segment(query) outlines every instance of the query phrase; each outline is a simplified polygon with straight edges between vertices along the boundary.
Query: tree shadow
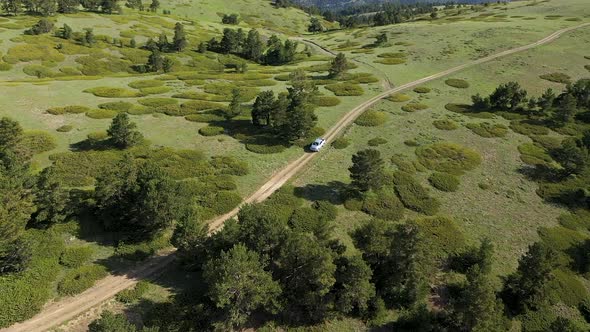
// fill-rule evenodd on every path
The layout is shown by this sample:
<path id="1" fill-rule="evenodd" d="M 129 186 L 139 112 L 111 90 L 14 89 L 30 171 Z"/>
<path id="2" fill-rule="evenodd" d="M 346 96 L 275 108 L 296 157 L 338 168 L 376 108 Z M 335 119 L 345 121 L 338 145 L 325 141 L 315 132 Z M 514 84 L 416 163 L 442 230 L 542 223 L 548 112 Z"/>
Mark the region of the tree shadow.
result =
<path id="1" fill-rule="evenodd" d="M 115 149 L 109 139 L 97 140 L 90 139 L 86 139 L 69 145 L 72 151 L 100 151 L 113 150 Z"/>
<path id="2" fill-rule="evenodd" d="M 335 205 L 342 204 L 342 193 L 346 191 L 347 187 L 345 183 L 338 181 L 332 181 L 326 184 L 308 184 L 302 187 L 295 187 L 294 194 L 298 197 L 306 199 L 310 201 L 325 201 Z"/>

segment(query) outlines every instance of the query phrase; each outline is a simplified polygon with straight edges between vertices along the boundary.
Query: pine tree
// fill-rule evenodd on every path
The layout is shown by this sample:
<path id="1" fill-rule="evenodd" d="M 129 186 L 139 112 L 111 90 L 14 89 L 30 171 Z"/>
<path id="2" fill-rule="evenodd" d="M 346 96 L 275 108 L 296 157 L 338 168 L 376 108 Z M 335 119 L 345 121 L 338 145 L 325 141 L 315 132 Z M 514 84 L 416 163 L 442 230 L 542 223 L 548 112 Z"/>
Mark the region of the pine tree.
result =
<path id="1" fill-rule="evenodd" d="M 256 62 L 260 61 L 263 55 L 263 50 L 264 46 L 260 38 L 258 31 L 253 29 L 248 32 L 244 47 L 244 56 L 248 59 Z"/>
<path id="2" fill-rule="evenodd" d="M 232 90 L 232 97 L 229 105 L 224 115 L 225 115 L 226 119 L 231 119 L 241 114 L 242 109 L 241 108 L 241 93 L 240 89 L 236 89 L 238 88 Z"/>
<path id="3" fill-rule="evenodd" d="M 152 0 L 152 1 L 149 7 L 151 12 L 156 12 L 158 8 L 159 10 L 160 4 L 159 0 Z"/>
<path id="4" fill-rule="evenodd" d="M 463 311 L 463 323 L 464 327 L 467 331 L 492 332 L 496 331 L 499 332 L 506 330 L 502 321 L 503 307 L 497 299 L 494 288 L 489 276 L 481 270 L 479 266 L 476 265 L 467 272 L 467 286 L 463 292 L 462 300 L 462 308 L 458 310 Z"/>
<path id="5" fill-rule="evenodd" d="M 164 59 L 158 49 L 155 50 L 154 49 L 148 58 L 148 61 L 146 65 L 146 66 L 150 72 L 157 72 L 163 69 L 164 61 Z"/>
<path id="6" fill-rule="evenodd" d="M 368 149 L 357 152 L 352 158 L 353 165 L 349 168 L 350 174 L 352 181 L 351 185 L 356 189 L 363 192 L 373 189 L 375 190 L 381 188 L 383 180 L 384 170 L 384 163 L 378 150 L 371 149 Z"/>
<path id="7" fill-rule="evenodd" d="M 127 148 L 136 145 L 141 142 L 143 138 L 140 132 L 136 131 L 136 124 L 130 121 L 129 117 L 126 113 L 122 112 L 117 115 L 112 121 L 111 125 L 107 131 L 108 134 L 111 140 L 114 145 L 120 148 Z"/>
<path id="8" fill-rule="evenodd" d="M 348 64 L 345 56 L 343 53 L 339 53 L 331 62 L 331 65 L 329 71 L 329 76 L 333 78 L 338 77 L 344 74 L 347 69 Z"/>
<path id="9" fill-rule="evenodd" d="M 317 17 L 312 17 L 310 21 L 310 23 L 308 27 L 308 31 L 313 33 L 322 32 L 324 31 L 324 27 L 322 25 L 320 21 Z"/>
<path id="10" fill-rule="evenodd" d="M 174 32 L 173 42 L 175 50 L 179 52 L 185 49 L 188 43 L 186 37 L 183 26 L 181 23 L 177 22 L 175 25 Z"/>
<path id="11" fill-rule="evenodd" d="M 71 27 L 66 24 L 64 24 L 60 31 L 60 37 L 64 39 L 70 39 L 72 38 L 72 34 L 73 32 Z"/>
<path id="12" fill-rule="evenodd" d="M 138 47 L 137 46 L 136 40 L 133 37 L 130 41 L 129 47 L 134 48 Z"/>
<path id="13" fill-rule="evenodd" d="M 267 126 L 271 125 L 271 115 L 273 111 L 275 102 L 275 97 L 273 91 L 262 91 L 257 97 L 253 105 L 251 114 L 253 124 L 257 126 Z"/>
<path id="14" fill-rule="evenodd" d="M 162 62 L 162 70 L 166 73 L 172 71 L 174 63 L 172 59 L 168 57 L 163 57 Z"/>
<path id="15" fill-rule="evenodd" d="M 50 167 L 43 170 L 38 177 L 37 180 L 35 192 L 35 204 L 38 210 L 34 213 L 33 218 L 35 226 L 45 228 L 65 220 L 68 213 L 67 209 L 69 202 L 69 193 L 62 185 L 59 179 L 56 175 L 52 167 Z"/>
<path id="16" fill-rule="evenodd" d="M 159 51 L 164 52 L 165 52 L 168 50 L 169 46 L 169 42 L 167 36 L 163 31 L 159 36 L 158 38 L 158 42 L 157 43 Z"/>
<path id="17" fill-rule="evenodd" d="M 89 28 L 85 28 L 84 44 L 90 47 L 95 43 L 95 38 L 93 33 L 93 29 Z"/>

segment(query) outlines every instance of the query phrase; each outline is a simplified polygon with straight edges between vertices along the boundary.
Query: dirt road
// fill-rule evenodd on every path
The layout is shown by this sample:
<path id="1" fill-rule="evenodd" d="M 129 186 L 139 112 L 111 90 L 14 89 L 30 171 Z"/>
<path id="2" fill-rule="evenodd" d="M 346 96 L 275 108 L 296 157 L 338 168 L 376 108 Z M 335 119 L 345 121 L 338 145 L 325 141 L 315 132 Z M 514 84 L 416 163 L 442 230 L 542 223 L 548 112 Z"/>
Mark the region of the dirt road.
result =
<path id="1" fill-rule="evenodd" d="M 165 254 L 152 258 L 137 268 L 123 275 L 111 275 L 98 282 L 95 286 L 76 296 L 63 299 L 47 305 L 41 312 L 31 319 L 2 330 L 4 332 L 34 332 L 43 331 L 68 321 L 112 297 L 122 290 L 131 287 L 140 279 L 152 277 L 162 272 L 165 267 L 174 260 L 174 252 Z M 364 111 L 380 100 L 390 95 L 451 74 L 475 65 L 481 64 L 502 57 L 534 48 L 538 46 L 552 42 L 563 34 L 583 27 L 590 26 L 590 22 L 580 25 L 560 30 L 534 43 L 505 51 L 470 62 L 388 90 L 360 104 L 340 119 L 324 136 L 328 143 L 334 139 Z M 246 199 L 243 204 L 259 202 L 267 198 L 296 174 L 318 154 L 306 153 L 290 163 L 284 168 L 277 172 L 261 187 Z M 218 217 L 210 222 L 210 229 L 212 233 L 221 228 L 225 220 L 234 216 L 239 212 L 239 207 L 228 213 Z"/>

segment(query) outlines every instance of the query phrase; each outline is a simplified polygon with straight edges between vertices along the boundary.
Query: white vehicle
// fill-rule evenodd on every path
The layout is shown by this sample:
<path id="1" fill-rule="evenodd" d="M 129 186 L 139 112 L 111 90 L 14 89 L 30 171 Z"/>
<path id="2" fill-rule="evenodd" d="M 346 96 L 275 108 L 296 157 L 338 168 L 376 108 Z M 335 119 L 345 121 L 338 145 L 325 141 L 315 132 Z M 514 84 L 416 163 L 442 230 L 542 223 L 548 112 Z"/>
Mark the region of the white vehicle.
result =
<path id="1" fill-rule="evenodd" d="M 317 138 L 310 146 L 310 150 L 316 152 L 317 152 L 325 145 L 326 141 L 325 139 L 321 138 Z"/>

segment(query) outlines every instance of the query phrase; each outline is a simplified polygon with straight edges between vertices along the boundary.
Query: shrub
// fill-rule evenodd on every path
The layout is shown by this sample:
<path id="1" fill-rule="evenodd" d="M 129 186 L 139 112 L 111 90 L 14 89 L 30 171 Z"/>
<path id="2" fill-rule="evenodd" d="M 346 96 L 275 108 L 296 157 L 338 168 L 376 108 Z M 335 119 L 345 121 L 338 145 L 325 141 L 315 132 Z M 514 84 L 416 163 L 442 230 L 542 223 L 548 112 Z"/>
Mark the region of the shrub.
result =
<path id="1" fill-rule="evenodd" d="M 37 60 L 44 61 L 62 62 L 65 58 L 63 54 L 59 53 L 53 46 L 52 43 L 45 43 L 40 40 L 39 42 L 34 44 L 24 43 L 20 43 L 10 48 L 5 56 L 3 57 L 4 61 L 10 64 L 15 64 L 19 62 L 28 62 Z"/>
<path id="2" fill-rule="evenodd" d="M 316 98 L 315 97 L 314 104 L 320 107 L 331 107 L 336 106 L 340 103 L 340 99 L 337 98 L 332 96 L 321 96 Z"/>
<path id="3" fill-rule="evenodd" d="M 567 84 L 571 83 L 571 78 L 569 75 L 562 73 L 554 72 L 556 73 L 552 73 L 540 75 L 540 78 L 546 80 L 553 82 L 565 84 Z"/>
<path id="4" fill-rule="evenodd" d="M 33 154 L 37 154 L 55 149 L 57 145 L 55 138 L 50 134 L 46 132 L 42 131 L 27 131 L 22 140 L 22 144 Z"/>
<path id="5" fill-rule="evenodd" d="M 199 100 L 193 100 L 183 103 L 181 106 L 183 109 L 193 111 L 199 111 L 216 109 L 220 109 L 224 108 L 224 105 L 219 103 L 207 101 Z"/>
<path id="6" fill-rule="evenodd" d="M 400 52 L 395 52 L 397 53 L 391 52 L 388 52 L 377 55 L 377 57 L 384 58 L 404 58 L 407 56 L 406 53 Z"/>
<path id="7" fill-rule="evenodd" d="M 448 173 L 455 175 L 459 175 L 466 171 L 474 169 L 481 163 L 481 158 L 479 154 L 473 150 L 453 143 L 442 142 L 424 146 L 418 147 L 415 152 L 418 158 L 418 161 L 427 168 L 431 170 Z"/>
<path id="8" fill-rule="evenodd" d="M 557 269 L 553 273 L 553 278 L 547 282 L 547 296 L 550 302 L 556 304 L 562 302 L 568 306 L 575 307 L 588 298 L 588 291 L 582 282 L 573 273 L 566 270 Z"/>
<path id="9" fill-rule="evenodd" d="M 460 79 L 447 79 L 444 83 L 452 87 L 463 89 L 465 89 L 469 87 L 469 83 L 467 81 Z"/>
<path id="10" fill-rule="evenodd" d="M 334 220 L 335 220 L 338 214 L 338 210 L 337 209 L 334 205 L 329 202 L 325 201 L 316 201 L 312 204 L 312 208 L 314 208 L 317 212 L 320 219 L 329 221 Z"/>
<path id="11" fill-rule="evenodd" d="M 151 87 L 143 88 L 139 89 L 140 91 L 143 95 L 158 94 L 163 94 L 172 91 L 172 88 L 167 86 L 160 86 L 158 87 Z"/>
<path id="12" fill-rule="evenodd" d="M 415 140 L 406 140 L 405 139 L 404 144 L 411 147 L 416 147 L 421 145 Z"/>
<path id="13" fill-rule="evenodd" d="M 144 260 L 153 255 L 159 250 L 170 246 L 169 237 L 165 235 L 161 235 L 147 241 L 136 243 L 126 244 L 128 243 L 120 242 L 118 243 L 115 249 L 115 255 L 129 260 L 140 261 Z"/>
<path id="14" fill-rule="evenodd" d="M 362 114 L 355 120 L 355 124 L 362 126 L 372 127 L 382 125 L 387 121 L 387 114 L 383 112 L 379 111 L 371 110 L 367 110 Z"/>
<path id="15" fill-rule="evenodd" d="M 546 227 L 540 227 L 538 230 L 539 236 L 541 239 L 547 246 L 559 251 L 566 251 L 580 243 L 587 238 L 582 234 L 573 230 L 558 226 L 550 228 Z"/>
<path id="16" fill-rule="evenodd" d="M 363 200 L 356 198 L 349 198 L 345 200 L 343 204 L 346 209 L 352 211 L 361 211 L 363 207 Z"/>
<path id="17" fill-rule="evenodd" d="M 466 240 L 461 230 L 452 219 L 441 217 L 434 217 L 430 218 L 422 218 L 415 220 L 422 234 L 426 252 L 428 256 L 439 263 L 446 259 L 448 256 L 457 254 L 463 250 L 466 244 Z"/>
<path id="18" fill-rule="evenodd" d="M 377 63 L 387 65 L 396 65 L 403 64 L 406 62 L 405 58 L 383 58 L 381 59 L 375 60 L 374 63 Z"/>
<path id="19" fill-rule="evenodd" d="M 217 82 L 215 83 L 209 83 L 204 85 L 203 90 L 207 93 L 225 97 L 223 101 L 231 101 L 232 95 L 232 91 L 236 88 L 240 90 L 240 102 L 247 102 L 255 98 L 259 94 L 259 89 L 251 87 L 240 87 L 234 84 L 222 83 Z"/>
<path id="20" fill-rule="evenodd" d="M 75 114 L 84 113 L 90 110 L 91 109 L 85 106 L 71 105 L 72 106 L 59 107 L 55 107 L 47 109 L 46 112 L 53 115 L 60 115 L 68 113 L 69 114 Z"/>
<path id="21" fill-rule="evenodd" d="M 449 110 L 449 111 L 462 114 L 470 112 L 471 106 L 472 105 L 464 104 L 449 103 L 445 105 L 445 109 Z"/>
<path id="22" fill-rule="evenodd" d="M 332 147 L 336 149 L 343 149 L 349 146 L 350 144 L 350 140 L 344 137 L 339 137 L 332 142 Z"/>
<path id="23" fill-rule="evenodd" d="M 118 113 L 117 111 L 108 109 L 94 109 L 96 110 L 91 110 L 87 112 L 86 111 L 86 116 L 93 119 L 111 119 L 115 117 Z"/>
<path id="24" fill-rule="evenodd" d="M 458 190 L 460 182 L 456 176 L 447 173 L 435 172 L 428 179 L 431 185 L 435 188 L 442 191 L 447 192 L 454 192 Z"/>
<path id="25" fill-rule="evenodd" d="M 556 318 L 556 314 L 554 310 L 546 305 L 543 305 L 540 310 L 527 310 L 521 315 L 516 317 L 522 322 L 522 331 L 549 331 L 552 323 Z"/>
<path id="26" fill-rule="evenodd" d="M 227 156 L 215 156 L 211 158 L 210 164 L 217 172 L 219 174 L 235 175 L 238 176 L 245 175 L 249 173 L 248 166 L 248 162 Z"/>
<path id="27" fill-rule="evenodd" d="M 431 92 L 431 89 L 427 87 L 419 86 L 414 88 L 413 91 L 420 94 L 423 94 Z"/>
<path id="28" fill-rule="evenodd" d="M 221 175 L 214 178 L 213 182 L 217 188 L 217 189 L 222 190 L 235 190 L 237 189 L 237 185 L 233 179 L 230 175 Z"/>
<path id="29" fill-rule="evenodd" d="M 351 83 L 358 83 L 362 84 L 375 83 L 379 81 L 379 79 L 369 73 L 347 73 L 349 74 L 344 74 L 341 79 L 344 80 L 348 81 Z"/>
<path id="30" fill-rule="evenodd" d="M 68 296 L 78 294 L 91 287 L 98 280 L 104 277 L 108 274 L 105 267 L 103 266 L 93 264 L 91 265 L 82 266 L 73 270 L 68 271 L 62 280 L 58 284 L 57 290 L 59 295 Z"/>
<path id="31" fill-rule="evenodd" d="M 428 109 L 429 107 L 430 106 L 420 103 L 409 103 L 401 107 L 402 110 L 408 112 L 413 112 L 421 110 Z"/>
<path id="32" fill-rule="evenodd" d="M 92 132 L 87 135 L 88 140 L 95 141 L 95 142 L 104 140 L 108 138 L 108 133 L 105 131 L 95 131 L 97 132 Z"/>
<path id="33" fill-rule="evenodd" d="M 50 69 L 44 66 L 40 65 L 28 65 L 24 67 L 23 66 L 23 71 L 25 74 L 39 78 L 44 78 L 57 76 L 55 75 L 57 74 Z"/>
<path id="34" fill-rule="evenodd" d="M 577 210 L 570 213 L 562 214 L 558 219 L 560 225 L 568 229 L 575 230 L 584 230 L 590 228 L 590 211 L 584 210 Z"/>
<path id="35" fill-rule="evenodd" d="M 337 96 L 360 96 L 364 94 L 364 90 L 360 85 L 351 83 L 337 83 L 335 84 L 329 84 L 325 86 L 326 89 L 333 92 Z"/>
<path id="36" fill-rule="evenodd" d="M 283 152 L 286 148 L 286 146 L 279 144 L 275 145 L 271 145 L 254 143 L 247 143 L 245 147 L 249 151 L 260 154 L 271 154 Z"/>
<path id="37" fill-rule="evenodd" d="M 62 253 L 59 260 L 60 264 L 66 267 L 71 268 L 78 268 L 90 261 L 94 253 L 93 249 L 88 246 L 78 246 L 74 247 L 66 247 Z"/>
<path id="38" fill-rule="evenodd" d="M 191 91 L 186 91 L 184 92 L 172 95 L 173 98 L 190 99 L 200 100 L 213 101 L 217 101 L 219 102 L 226 101 L 227 97 L 221 96 L 199 92 Z"/>
<path id="39" fill-rule="evenodd" d="M 171 98 L 144 98 L 138 100 L 138 103 L 145 106 L 149 107 L 156 108 L 162 107 L 170 105 L 175 105 L 179 102 L 175 99 Z"/>
<path id="40" fill-rule="evenodd" d="M 427 189 L 420 185 L 411 174 L 399 171 L 393 174 L 393 181 L 395 185 L 395 188 L 403 204 L 408 208 L 428 215 L 432 215 L 436 213 L 440 204 L 434 199 L 429 197 Z"/>
<path id="41" fill-rule="evenodd" d="M 525 143 L 518 146 L 518 149 L 521 155 L 521 160 L 525 163 L 531 165 L 547 165 L 551 163 L 552 159 L 546 150 L 534 144 L 530 143 Z"/>
<path id="42" fill-rule="evenodd" d="M 393 102 L 404 102 L 408 101 L 412 99 L 409 95 L 398 93 L 388 96 L 386 99 Z"/>
<path id="43" fill-rule="evenodd" d="M 545 127 L 528 123 L 521 121 L 512 121 L 510 125 L 510 128 L 514 131 L 520 134 L 529 136 L 530 135 L 545 135 L 549 134 L 549 129 Z"/>
<path id="44" fill-rule="evenodd" d="M 98 97 L 115 98 L 120 98 L 139 97 L 143 95 L 139 92 L 123 88 L 103 87 L 96 87 L 94 88 L 87 89 L 83 91 L 92 94 Z"/>
<path id="45" fill-rule="evenodd" d="M 404 156 L 399 154 L 398 154 L 391 156 L 391 162 L 396 166 L 398 170 L 403 172 L 405 173 L 412 174 L 416 173 L 417 170 L 414 164 L 414 163 L 406 161 Z"/>
<path id="46" fill-rule="evenodd" d="M 498 137 L 502 137 L 506 136 L 509 128 L 501 124 L 494 124 L 487 122 L 480 123 L 470 123 L 465 126 L 476 134 L 482 137 L 487 138 Z"/>
<path id="47" fill-rule="evenodd" d="M 549 150 L 551 149 L 555 149 L 561 146 L 562 139 L 561 137 L 539 136 L 530 136 L 534 143 L 539 146 Z"/>
<path id="48" fill-rule="evenodd" d="M 224 129 L 223 127 L 215 126 L 206 126 L 199 129 L 199 134 L 201 134 L 203 136 L 214 136 L 219 135 L 224 133 Z"/>
<path id="49" fill-rule="evenodd" d="M 8 71 L 12 69 L 12 65 L 8 63 L 2 62 L 0 60 L 0 71 Z M 590 66 L 589 67 L 590 69 Z"/>
<path id="50" fill-rule="evenodd" d="M 133 88 L 138 89 L 153 87 L 159 87 L 164 85 L 164 82 L 160 80 L 138 80 L 140 81 L 135 81 L 128 84 L 129 86 Z"/>
<path id="51" fill-rule="evenodd" d="M 454 121 L 447 119 L 443 119 L 445 120 L 437 120 L 433 121 L 433 124 L 437 129 L 442 130 L 454 130 L 458 128 L 458 126 Z"/>
<path id="52" fill-rule="evenodd" d="M 393 192 L 387 190 L 383 190 L 375 193 L 371 192 L 367 194 L 362 204 L 362 211 L 363 211 L 370 215 L 380 219 L 395 221 L 400 220 L 404 214 L 404 206 Z"/>
<path id="53" fill-rule="evenodd" d="M 383 138 L 379 137 L 378 137 L 371 139 L 368 141 L 368 145 L 371 146 L 376 146 L 384 144 L 388 143 L 387 142 L 387 140 Z"/>
<path id="54" fill-rule="evenodd" d="M 589 71 L 590 71 L 590 65 L 585 65 L 584 68 Z M 1 66 L 3 64 L 0 64 L 0 68 Z"/>
<path id="55" fill-rule="evenodd" d="M 129 102 L 118 101 L 116 102 L 109 102 L 100 104 L 97 106 L 101 109 L 105 109 L 114 110 L 120 112 L 126 112 L 134 108 L 134 104 Z"/>
<path id="56" fill-rule="evenodd" d="M 117 301 L 127 304 L 134 302 L 140 299 L 149 289 L 150 283 L 142 280 L 137 283 L 134 287 L 130 289 L 126 289 L 118 293 L 117 293 L 115 297 Z"/>
<path id="57" fill-rule="evenodd" d="M 210 207 L 214 210 L 216 214 L 220 215 L 226 213 L 230 211 L 239 205 L 243 201 L 239 194 L 233 191 L 219 191 L 216 195 L 213 203 Z"/>
<path id="58" fill-rule="evenodd" d="M 71 125 L 63 125 L 59 127 L 55 130 L 57 131 L 60 132 L 68 132 L 72 130 L 73 128 L 73 126 Z"/>
<path id="59" fill-rule="evenodd" d="M 225 120 L 225 118 L 221 115 L 217 113 L 211 112 L 205 112 L 203 113 L 192 114 L 185 116 L 186 121 L 187 120 L 193 122 L 200 122 L 205 123 Z"/>

